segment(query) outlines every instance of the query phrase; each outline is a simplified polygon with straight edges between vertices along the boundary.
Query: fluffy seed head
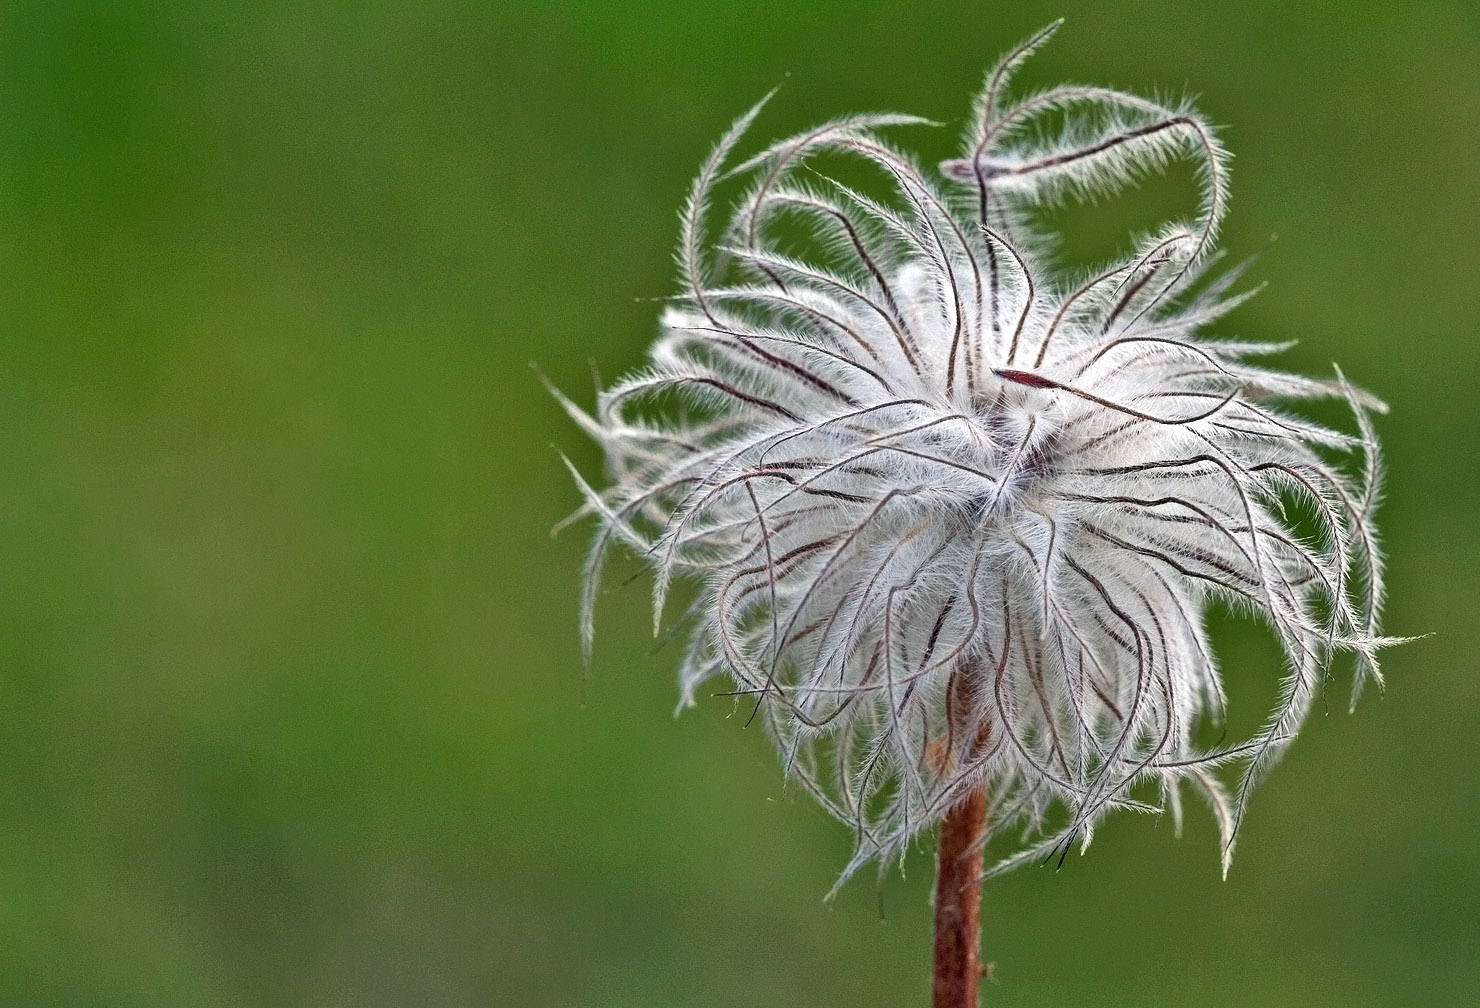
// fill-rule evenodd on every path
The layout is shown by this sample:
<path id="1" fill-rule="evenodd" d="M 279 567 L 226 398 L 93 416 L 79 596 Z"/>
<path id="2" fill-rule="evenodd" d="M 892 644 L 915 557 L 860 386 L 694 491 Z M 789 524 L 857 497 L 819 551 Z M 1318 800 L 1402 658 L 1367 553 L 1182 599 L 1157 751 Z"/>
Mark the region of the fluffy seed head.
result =
<path id="1" fill-rule="evenodd" d="M 1335 650 L 1356 652 L 1355 693 L 1376 678 L 1381 572 L 1372 519 L 1378 488 L 1377 448 L 1366 415 L 1382 404 L 1341 380 L 1311 380 L 1256 364 L 1279 346 L 1207 339 L 1202 330 L 1243 299 L 1228 293 L 1237 272 L 1208 273 L 1226 198 L 1226 153 L 1195 111 L 1098 87 L 1062 86 L 1009 102 L 1007 79 L 1053 27 L 1013 51 L 988 75 L 959 158 L 926 172 L 879 133 L 918 120 L 893 114 L 846 117 L 781 141 L 732 168 L 730 154 L 761 106 L 739 119 L 702 168 L 681 219 L 682 298 L 666 311 L 649 366 L 601 393 L 594 417 L 560 399 L 605 450 L 611 486 L 599 492 L 575 476 L 600 527 L 586 575 L 585 641 L 604 554 L 620 541 L 653 566 L 657 619 L 672 582 L 696 584 L 680 678 L 685 704 L 713 677 L 727 677 L 773 733 L 789 775 L 856 831 L 856 852 L 843 877 L 872 859 L 893 857 L 975 788 L 989 793 L 992 829 L 1025 826 L 1025 841 L 995 871 L 1084 842 L 1107 809 L 1169 807 L 1180 821 L 1179 785 L 1199 790 L 1218 817 L 1226 866 L 1251 785 L 1297 734 Z M 1196 217 L 1144 238 L 1133 255 L 1084 276 L 1055 268 L 1033 211 L 1066 195 L 1094 195 L 1136 181 L 1174 159 L 1194 164 L 1202 193 Z M 1278 705 L 1255 738 L 1206 750 L 1195 742 L 1200 724 L 1222 720 L 1225 697 L 1203 619 L 1213 599 L 1263 618 L 1287 656 Z M 1289 413 L 1278 404 L 1333 395 L 1351 404 L 1357 434 L 1338 433 Z M 892 195 L 881 200 L 816 171 L 818 155 L 872 167 Z M 706 236 L 707 202 L 716 183 L 743 176 L 751 182 L 717 240 Z M 1161 785 L 1158 806 L 1130 796 L 1145 778 Z M 1227 763 L 1243 767 L 1231 794 L 1216 772 Z"/>

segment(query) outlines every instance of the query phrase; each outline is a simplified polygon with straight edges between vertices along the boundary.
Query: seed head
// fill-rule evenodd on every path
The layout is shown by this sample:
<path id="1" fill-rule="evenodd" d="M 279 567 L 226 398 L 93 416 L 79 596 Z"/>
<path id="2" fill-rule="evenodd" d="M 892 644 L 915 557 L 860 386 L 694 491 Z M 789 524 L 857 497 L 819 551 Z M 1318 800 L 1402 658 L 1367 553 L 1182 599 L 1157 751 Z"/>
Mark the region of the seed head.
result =
<path id="1" fill-rule="evenodd" d="M 889 859 L 978 787 L 991 795 L 993 830 L 1025 826 L 1025 843 L 993 871 L 1064 851 L 1113 807 L 1180 810 L 1179 785 L 1187 782 L 1210 803 L 1222 830 L 1225 870 L 1251 786 L 1297 734 L 1336 650 L 1356 652 L 1355 696 L 1377 670 L 1381 567 L 1372 519 L 1379 483 L 1377 448 L 1366 414 L 1383 405 L 1341 379 L 1311 380 L 1254 363 L 1282 346 L 1208 339 L 1205 328 L 1248 296 L 1229 293 L 1239 270 L 1212 276 L 1213 242 L 1226 207 L 1226 153 L 1194 110 L 1097 87 L 1061 86 L 1009 102 L 1008 78 L 1056 25 L 1011 52 L 987 77 L 960 156 L 929 174 L 879 134 L 917 119 L 892 114 L 846 117 L 781 141 L 734 167 L 725 167 L 761 105 L 739 118 L 703 166 L 682 216 L 682 297 L 665 312 L 649 366 L 601 392 L 594 418 L 560 399 L 605 451 L 611 485 L 599 492 L 575 476 L 600 527 L 588 567 L 583 621 L 586 646 L 603 557 L 623 542 L 654 568 L 656 619 L 672 582 L 696 584 L 680 678 L 685 705 L 714 677 L 727 677 L 772 732 L 789 775 L 857 833 L 846 877 L 873 858 Z M 1054 266 L 1035 211 L 1068 195 L 1096 195 L 1138 180 L 1174 159 L 1193 163 L 1201 187 L 1197 216 L 1144 238 L 1133 255 L 1084 276 Z M 1200 725 L 1223 720 L 1225 695 L 1203 620 L 1213 599 L 1264 619 L 1287 657 L 1277 706 L 1254 739 L 1208 749 L 1197 745 Z M 1352 407 L 1357 434 L 1327 430 L 1278 404 L 1335 396 Z M 752 181 L 717 242 L 704 229 L 712 187 L 742 175 Z M 874 168 L 891 195 L 881 200 L 814 169 L 818 157 Z M 1131 786 L 1149 778 L 1161 786 L 1159 806 L 1131 797 Z M 1216 772 L 1229 763 L 1243 767 L 1231 794 Z"/>

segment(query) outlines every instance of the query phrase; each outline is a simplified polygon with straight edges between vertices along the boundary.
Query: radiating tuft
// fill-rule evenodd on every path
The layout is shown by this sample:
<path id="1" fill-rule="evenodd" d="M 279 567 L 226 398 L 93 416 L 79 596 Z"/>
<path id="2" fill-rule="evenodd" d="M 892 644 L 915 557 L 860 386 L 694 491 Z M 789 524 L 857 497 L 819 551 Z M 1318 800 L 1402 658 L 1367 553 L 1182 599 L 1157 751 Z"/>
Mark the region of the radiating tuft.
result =
<path id="1" fill-rule="evenodd" d="M 1009 101 L 1009 75 L 1052 28 L 1010 53 L 987 77 L 961 156 L 928 173 L 879 133 L 915 121 L 903 116 L 851 116 L 784 140 L 732 168 L 728 162 L 761 106 L 739 119 L 702 168 L 681 218 L 682 300 L 667 310 L 648 366 L 604 391 L 591 418 L 562 401 L 605 448 L 610 486 L 600 493 L 580 482 L 599 529 L 587 575 L 585 634 L 604 553 L 619 541 L 653 565 L 657 614 L 672 583 L 698 585 L 679 679 L 686 704 L 713 678 L 728 680 L 773 733 L 788 773 L 856 832 L 856 852 L 844 876 L 873 859 L 894 857 L 975 788 L 988 790 L 993 830 L 1026 830 L 1026 842 L 993 870 L 1061 854 L 1113 807 L 1149 809 L 1130 789 L 1148 778 L 1180 819 L 1179 785 L 1201 791 L 1222 829 L 1225 868 L 1252 784 L 1298 733 L 1335 651 L 1356 652 L 1356 690 L 1377 672 L 1382 574 L 1373 519 L 1378 489 L 1377 447 L 1366 413 L 1382 405 L 1344 381 L 1304 379 L 1255 362 L 1281 346 L 1214 341 L 1203 330 L 1244 298 L 1208 271 L 1227 199 L 1227 157 L 1208 124 L 1193 110 L 1096 87 L 1065 86 Z M 1141 181 L 1173 160 L 1193 165 L 1201 199 L 1190 220 L 1161 228 L 1128 257 L 1084 277 L 1054 267 L 1035 208 Z M 1205 750 L 1199 726 L 1223 720 L 1224 692 L 1203 617 L 1213 599 L 1266 621 L 1286 653 L 1278 705 L 1255 738 Z M 809 163 L 822 153 L 872 167 L 893 196 L 882 200 L 828 177 Z M 1324 428 L 1287 410 L 1291 401 L 1342 398 L 1355 414 L 1355 435 Z M 723 231 L 705 233 L 713 186 L 743 174 L 750 182 Z M 1219 774 L 1242 767 L 1230 792 Z"/>

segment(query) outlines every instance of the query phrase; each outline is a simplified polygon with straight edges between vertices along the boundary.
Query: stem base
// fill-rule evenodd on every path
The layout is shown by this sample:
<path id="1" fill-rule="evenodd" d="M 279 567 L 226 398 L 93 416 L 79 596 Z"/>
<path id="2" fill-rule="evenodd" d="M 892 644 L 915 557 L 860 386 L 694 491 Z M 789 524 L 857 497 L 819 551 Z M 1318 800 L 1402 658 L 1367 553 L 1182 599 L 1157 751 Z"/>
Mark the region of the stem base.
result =
<path id="1" fill-rule="evenodd" d="M 980 946 L 980 908 L 983 849 L 977 843 L 983 832 L 986 816 L 986 797 L 984 791 L 977 791 L 951 810 L 942 823 L 935 902 L 934 1008 L 979 1008 L 978 986 L 981 973 Z"/>

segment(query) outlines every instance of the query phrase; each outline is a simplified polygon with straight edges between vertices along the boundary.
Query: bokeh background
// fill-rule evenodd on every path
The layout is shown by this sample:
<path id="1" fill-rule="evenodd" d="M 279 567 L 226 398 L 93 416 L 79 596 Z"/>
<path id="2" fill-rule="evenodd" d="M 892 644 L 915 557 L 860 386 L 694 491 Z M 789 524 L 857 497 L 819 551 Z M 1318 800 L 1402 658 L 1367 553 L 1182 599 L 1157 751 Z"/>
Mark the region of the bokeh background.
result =
<path id="1" fill-rule="evenodd" d="M 1226 249 L 1262 255 L 1251 277 L 1269 287 L 1218 331 L 1301 343 L 1281 359 L 1294 369 L 1328 374 L 1332 360 L 1394 407 L 1379 423 L 1391 466 L 1382 525 L 1391 551 L 1391 631 L 1434 635 L 1389 654 L 1390 689 L 1347 716 L 1343 682 L 1257 797 L 1229 880 L 1220 881 L 1213 825 L 1194 808 L 1183 839 L 1155 818 L 1112 818 L 1085 858 L 991 883 L 984 909 L 989 1005 L 1469 1005 L 1480 982 L 1480 675 L 1476 675 L 1480 267 L 1480 9 L 1473 2 L 1040 4 L 947 3 L 151 4 L 6 4 L 0 14 L 0 1005 L 921 1006 L 929 996 L 929 850 L 878 884 L 866 876 L 822 902 L 849 850 L 849 831 L 785 788 L 764 737 L 718 699 L 674 720 L 673 654 L 651 652 L 644 586 L 609 585 L 592 670 L 581 672 L 575 604 L 587 532 L 548 533 L 578 502 L 552 443 L 593 474 L 600 461 L 542 389 L 529 362 L 589 403 L 592 365 L 609 377 L 639 363 L 672 278 L 677 207 L 700 160 L 733 117 L 789 73 L 757 132 L 766 139 L 850 110 L 903 109 L 948 123 L 901 139 L 933 159 L 948 155 L 981 73 L 1004 48 L 1062 13 L 1070 22 L 1023 74 L 1025 87 L 1073 80 L 1196 95 L 1236 156 Z M 1266 703 L 1278 656 L 1257 629 L 1221 628 L 1233 695 Z M 1145 209 L 1134 196 L 1099 207 L 1086 223 L 1111 235 Z"/>

